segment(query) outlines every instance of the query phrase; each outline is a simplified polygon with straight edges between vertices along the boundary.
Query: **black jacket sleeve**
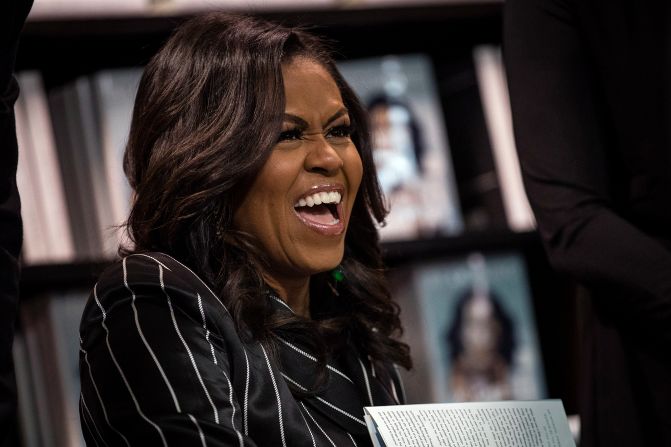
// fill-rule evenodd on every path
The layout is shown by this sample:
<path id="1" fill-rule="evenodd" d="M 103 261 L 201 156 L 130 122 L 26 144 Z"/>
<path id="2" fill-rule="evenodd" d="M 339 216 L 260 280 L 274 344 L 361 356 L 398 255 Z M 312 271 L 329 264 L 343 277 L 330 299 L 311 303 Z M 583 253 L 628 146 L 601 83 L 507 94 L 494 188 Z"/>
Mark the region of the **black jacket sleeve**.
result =
<path id="1" fill-rule="evenodd" d="M 537 218 L 538 226 L 553 266 L 583 282 L 629 292 L 617 294 L 608 305 L 621 315 L 626 315 L 642 323 L 667 345 L 671 345 L 671 254 L 659 240 L 646 234 L 625 217 L 626 213 L 615 196 L 617 181 L 611 168 L 615 150 L 603 129 L 609 117 L 602 112 L 610 107 L 625 107 L 627 104 L 610 104 L 599 96 L 600 87 L 609 82 L 593 69 L 597 62 L 591 57 L 594 46 L 584 40 L 589 30 L 579 10 L 579 3 L 566 0 L 508 0 L 504 15 L 504 52 L 511 99 L 515 135 L 527 193 Z M 614 125 L 627 126 L 626 121 Z M 646 113 L 639 109 L 631 113 Z"/>
<path id="2" fill-rule="evenodd" d="M 227 320 L 216 316 L 222 312 L 206 296 L 202 296 L 179 276 L 159 263 L 148 262 L 146 258 L 137 256 L 127 258 L 102 276 L 93 291 L 82 318 L 80 360 L 81 391 L 80 400 L 80 417 L 88 445 L 124 446 L 129 445 L 162 446 L 172 445 L 245 446 L 253 447 L 255 443 L 243 433 L 243 404 L 233 389 L 230 363 L 221 322 Z"/>

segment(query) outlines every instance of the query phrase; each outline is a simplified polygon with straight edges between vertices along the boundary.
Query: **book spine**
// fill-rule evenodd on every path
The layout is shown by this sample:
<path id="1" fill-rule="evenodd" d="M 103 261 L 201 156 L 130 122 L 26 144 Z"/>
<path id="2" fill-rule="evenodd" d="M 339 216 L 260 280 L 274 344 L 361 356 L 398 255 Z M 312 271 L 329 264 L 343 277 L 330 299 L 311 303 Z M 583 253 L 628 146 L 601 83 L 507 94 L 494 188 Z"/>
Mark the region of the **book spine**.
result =
<path id="1" fill-rule="evenodd" d="M 27 124 L 32 144 L 27 147 L 34 159 L 40 161 L 35 164 L 34 180 L 36 184 L 36 194 L 40 197 L 44 216 L 42 229 L 49 246 L 49 262 L 72 262 L 75 257 L 75 252 L 60 166 L 54 141 L 52 125 L 50 120 L 45 92 L 40 74 L 36 72 L 25 72 L 18 77 L 25 103 L 27 116 Z"/>
<path id="2" fill-rule="evenodd" d="M 528 231 L 535 228 L 535 220 L 524 189 L 519 161 L 514 140 L 509 96 L 503 66 L 500 49 L 490 46 L 475 47 L 473 54 L 480 91 L 496 167 L 502 193 L 504 206 L 509 227 L 514 231 Z"/>
<path id="3" fill-rule="evenodd" d="M 41 197 L 36 186 L 36 182 L 39 174 L 36 170 L 36 161 L 27 121 L 25 99 L 21 94 L 15 104 L 15 119 L 19 154 L 16 178 L 17 185 L 21 199 L 21 212 L 23 224 L 24 240 L 22 251 L 23 263 L 28 264 L 35 264 L 45 262 L 49 256 L 49 249 L 45 234 L 42 230 L 45 224 L 43 212 L 40 208 Z"/>

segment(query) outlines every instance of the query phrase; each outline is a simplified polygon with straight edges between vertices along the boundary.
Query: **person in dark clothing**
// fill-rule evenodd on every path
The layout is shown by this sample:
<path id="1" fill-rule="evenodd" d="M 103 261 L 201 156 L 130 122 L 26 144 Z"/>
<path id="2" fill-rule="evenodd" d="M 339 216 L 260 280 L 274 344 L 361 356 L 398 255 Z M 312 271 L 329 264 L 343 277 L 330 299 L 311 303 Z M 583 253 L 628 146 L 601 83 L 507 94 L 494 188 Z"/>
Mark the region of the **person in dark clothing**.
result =
<path id="1" fill-rule="evenodd" d="M 0 4 L 0 446 L 8 446 L 17 444 L 16 415 L 16 390 L 12 358 L 12 347 L 14 327 L 18 304 L 19 257 L 22 241 L 22 227 L 19 196 L 16 184 L 16 173 L 18 153 L 13 107 L 19 91 L 13 72 L 19 34 L 32 4 L 32 0 L 16 0 Z"/>
<path id="2" fill-rule="evenodd" d="M 290 28 L 254 17 L 214 12 L 192 18 L 180 26 L 144 69 L 137 93 L 123 167 L 135 194 L 127 226 L 132 244 L 122 247 L 122 258 L 99 277 L 85 308 L 80 327 L 80 418 L 87 444 L 114 446 L 140 445 L 277 446 L 371 446 L 363 406 L 398 404 L 405 402 L 398 366 L 411 367 L 407 346 L 398 340 L 401 320 L 385 281 L 376 227 L 387 215 L 375 170 L 365 111 L 319 38 L 299 28 Z"/>
<path id="3" fill-rule="evenodd" d="M 636 2 L 588 0 L 508 0 L 504 11 L 504 53 L 509 84 L 515 135 L 527 192 L 551 262 L 556 268 L 571 275 L 588 288 L 584 351 L 584 374 L 581 393 L 582 446 L 671 446 L 671 206 L 671 25 L 671 5 L 667 2 Z"/>

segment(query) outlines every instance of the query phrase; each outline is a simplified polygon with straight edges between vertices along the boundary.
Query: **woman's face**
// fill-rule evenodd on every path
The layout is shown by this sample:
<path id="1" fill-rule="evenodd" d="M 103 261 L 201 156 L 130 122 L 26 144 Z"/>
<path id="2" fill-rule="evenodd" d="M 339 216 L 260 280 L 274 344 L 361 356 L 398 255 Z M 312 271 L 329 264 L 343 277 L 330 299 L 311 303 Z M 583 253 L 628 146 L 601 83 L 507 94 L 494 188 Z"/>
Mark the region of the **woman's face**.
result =
<path id="1" fill-rule="evenodd" d="M 270 272 L 263 272 L 275 279 L 304 277 L 332 269 L 340 263 L 343 255 L 346 230 L 363 172 L 362 163 L 356 147 L 350 139 L 350 120 L 337 85 L 323 66 L 311 60 L 299 57 L 282 66 L 286 104 L 282 131 L 272 152 L 255 179 L 234 216 L 234 223 L 237 229 L 250 233 L 255 237 L 270 260 Z"/>
<path id="2" fill-rule="evenodd" d="M 492 303 L 486 297 L 480 296 L 476 296 L 468 301 L 463 311 L 463 323 L 461 336 L 465 351 L 471 354 L 486 354 L 495 351 L 498 340 L 501 334 L 501 328 L 496 318 Z"/>

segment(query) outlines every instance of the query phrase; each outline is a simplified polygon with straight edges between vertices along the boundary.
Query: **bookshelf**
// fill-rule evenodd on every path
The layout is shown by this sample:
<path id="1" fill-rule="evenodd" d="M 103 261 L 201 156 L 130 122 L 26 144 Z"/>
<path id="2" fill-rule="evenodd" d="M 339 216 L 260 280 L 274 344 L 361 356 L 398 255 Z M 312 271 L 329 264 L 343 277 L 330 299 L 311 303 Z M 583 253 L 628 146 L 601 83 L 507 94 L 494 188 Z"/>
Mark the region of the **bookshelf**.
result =
<path id="1" fill-rule="evenodd" d="M 316 33 L 333 40 L 338 59 L 344 60 L 374 57 L 389 54 L 425 54 L 431 59 L 446 123 L 458 188 L 468 186 L 483 162 L 468 149 L 478 145 L 478 151 L 490 151 L 483 117 L 469 109 L 460 114 L 459 106 L 466 101 L 461 89 L 477 89 L 475 71 L 468 65 L 474 47 L 481 45 L 500 45 L 502 1 L 468 1 L 464 2 L 436 2 L 389 7 L 355 4 L 333 8 L 303 6 L 289 10 L 260 10 L 257 15 L 289 24 L 309 25 Z M 391 272 L 415 262 L 448 256 L 457 257 L 476 251 L 492 253 L 518 251 L 524 258 L 527 266 L 549 397 L 562 398 L 568 413 L 576 413 L 576 362 L 574 356 L 576 339 L 575 306 L 572 283 L 552 272 L 545 258 L 539 236 L 533 231 L 512 232 L 500 216 L 467 225 L 463 234 L 420 240 L 383 243 L 383 253 Z M 17 71 L 36 70 L 41 72 L 47 92 L 59 88 L 82 76 L 108 69 L 143 66 L 178 24 L 190 17 L 190 13 L 141 13 L 89 17 L 82 15 L 29 21 L 24 28 L 17 63 Z M 21 283 L 22 299 L 29 302 L 42 295 L 74 288 L 88 289 L 109 261 L 97 258 L 88 261 L 31 265 L 23 267 Z M 476 188 L 468 192 L 460 191 L 460 199 L 464 204 L 479 200 L 490 209 L 497 208 L 492 190 L 483 192 Z M 480 124 L 471 126 L 468 132 L 459 131 L 465 121 L 476 122 Z"/>

